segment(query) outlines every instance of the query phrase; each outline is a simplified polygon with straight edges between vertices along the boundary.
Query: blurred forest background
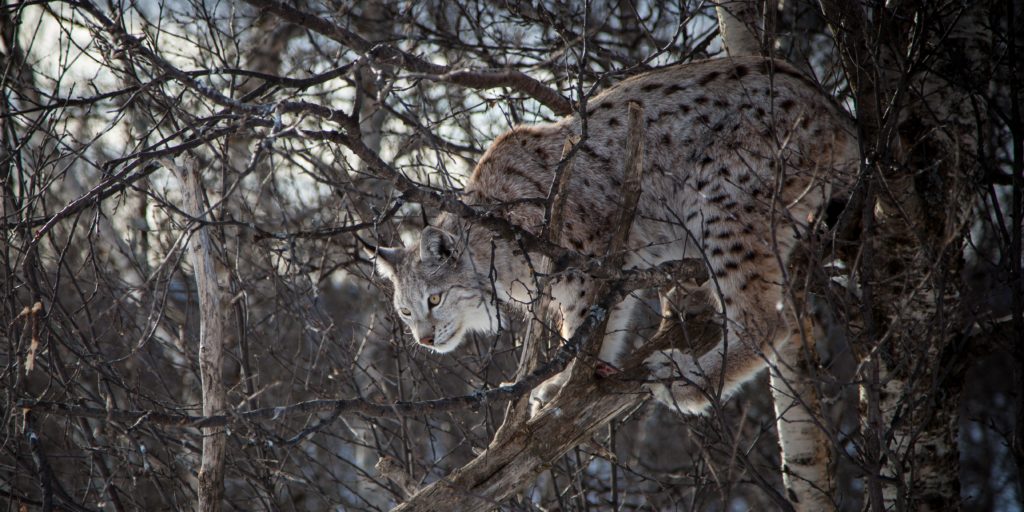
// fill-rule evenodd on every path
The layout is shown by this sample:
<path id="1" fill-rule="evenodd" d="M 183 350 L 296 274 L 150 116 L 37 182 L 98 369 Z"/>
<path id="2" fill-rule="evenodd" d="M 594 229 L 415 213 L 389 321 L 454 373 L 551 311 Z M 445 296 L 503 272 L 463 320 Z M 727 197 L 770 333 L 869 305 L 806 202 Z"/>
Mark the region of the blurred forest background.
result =
<path id="1" fill-rule="evenodd" d="M 391 308 L 389 284 L 375 275 L 358 239 L 392 246 L 408 240 L 456 193 L 491 140 L 516 124 L 551 121 L 578 108 L 581 98 L 634 74 L 664 65 L 725 56 L 713 3 L 687 0 L 565 2 L 484 0 L 15 1 L 0 1 L 0 225 L 0 397 L 0 500 L 7 510 L 188 510 L 207 492 L 204 509 L 253 510 L 388 510 L 480 455 L 502 423 L 507 402 L 400 414 L 369 406 L 468 395 L 515 380 L 526 320 L 497 336 L 476 336 L 455 354 L 439 356 L 417 348 Z M 752 25 L 762 51 L 797 65 L 857 120 L 865 159 L 861 179 L 846 210 L 852 229 L 830 233 L 843 271 L 827 279 L 817 307 L 833 322 L 820 349 L 826 428 L 834 441 L 835 503 L 839 510 L 1024 510 L 1024 325 L 1021 280 L 1022 193 L 1024 189 L 1022 4 L 1010 1 L 753 2 Z M 775 414 L 764 375 L 710 416 L 684 417 L 648 402 L 619 416 L 492 507 L 507 510 L 772 510 L 782 507 Z M 218 439 L 224 441 L 223 497 L 198 477 Z M 223 375 L 222 403 L 211 402 L 201 374 L 209 362 Z M 222 360 L 201 361 L 201 330 L 223 349 Z M 316 399 L 357 399 L 349 410 L 307 404 Z M 214 412 L 227 414 L 216 426 L 193 421 Z"/>

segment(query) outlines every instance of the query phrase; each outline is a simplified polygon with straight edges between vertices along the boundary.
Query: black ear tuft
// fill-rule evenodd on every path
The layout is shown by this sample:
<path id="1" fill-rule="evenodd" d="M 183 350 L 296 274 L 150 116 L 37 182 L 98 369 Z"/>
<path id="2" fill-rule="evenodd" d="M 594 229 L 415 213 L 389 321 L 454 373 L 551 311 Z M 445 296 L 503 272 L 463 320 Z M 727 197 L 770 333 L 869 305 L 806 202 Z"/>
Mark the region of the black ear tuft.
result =
<path id="1" fill-rule="evenodd" d="M 428 226 L 421 232 L 420 251 L 421 261 L 426 262 L 440 263 L 452 258 L 454 254 L 455 239 L 451 234 L 443 230 Z"/>

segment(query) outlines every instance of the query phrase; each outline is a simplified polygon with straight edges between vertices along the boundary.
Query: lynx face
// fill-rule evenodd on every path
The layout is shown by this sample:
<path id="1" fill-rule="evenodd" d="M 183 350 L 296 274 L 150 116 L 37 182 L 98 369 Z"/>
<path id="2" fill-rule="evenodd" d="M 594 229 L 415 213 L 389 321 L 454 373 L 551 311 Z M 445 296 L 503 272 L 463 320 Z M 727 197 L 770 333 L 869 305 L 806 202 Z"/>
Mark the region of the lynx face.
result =
<path id="1" fill-rule="evenodd" d="M 420 245 L 409 248 L 379 248 L 376 254 L 378 271 L 394 284 L 394 308 L 412 332 L 413 338 L 422 346 L 439 353 L 447 353 L 457 348 L 468 331 L 494 332 L 499 328 L 499 318 L 488 279 L 475 270 L 471 259 L 465 250 L 457 251 L 454 236 L 442 230 L 428 226 L 421 234 Z"/>

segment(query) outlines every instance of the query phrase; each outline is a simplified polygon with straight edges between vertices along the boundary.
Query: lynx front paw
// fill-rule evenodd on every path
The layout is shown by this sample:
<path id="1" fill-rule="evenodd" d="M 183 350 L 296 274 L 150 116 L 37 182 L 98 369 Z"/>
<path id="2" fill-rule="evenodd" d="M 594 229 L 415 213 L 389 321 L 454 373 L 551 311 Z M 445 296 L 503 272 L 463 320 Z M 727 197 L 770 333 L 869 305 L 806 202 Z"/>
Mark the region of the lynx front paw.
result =
<path id="1" fill-rule="evenodd" d="M 659 380 L 663 382 L 645 384 L 645 388 L 649 390 L 658 401 L 673 409 L 685 414 L 700 414 L 705 407 L 707 401 L 698 385 L 703 380 L 699 371 L 696 360 L 691 356 L 674 349 L 656 353 L 646 359 L 645 364 L 651 372 L 651 380 Z"/>
<path id="2" fill-rule="evenodd" d="M 551 402 L 561 389 L 568 376 L 568 371 L 563 371 L 547 380 L 532 390 L 530 397 L 530 416 L 535 417 L 546 404 Z"/>

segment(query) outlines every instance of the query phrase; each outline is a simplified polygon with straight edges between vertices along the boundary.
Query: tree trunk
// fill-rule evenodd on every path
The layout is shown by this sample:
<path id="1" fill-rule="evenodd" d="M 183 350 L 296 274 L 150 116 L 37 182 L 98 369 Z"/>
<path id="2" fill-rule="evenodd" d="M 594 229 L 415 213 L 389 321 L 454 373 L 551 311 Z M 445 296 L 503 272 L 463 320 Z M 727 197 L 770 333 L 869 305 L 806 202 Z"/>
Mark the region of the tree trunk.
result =
<path id="1" fill-rule="evenodd" d="M 837 507 L 833 501 L 835 482 L 830 469 L 830 442 L 824 431 L 825 425 L 813 370 L 817 365 L 813 336 L 808 336 L 809 344 L 795 338 L 777 349 L 776 362 L 770 369 L 770 380 L 782 461 L 782 474 L 787 497 L 797 511 L 818 511 L 833 510 Z"/>
<path id="2" fill-rule="evenodd" d="M 868 500 L 873 510 L 951 510 L 959 507 L 959 454 L 956 446 L 959 405 L 963 374 L 960 337 L 970 323 L 961 303 L 962 248 L 975 195 L 970 187 L 978 175 L 978 135 L 985 132 L 987 124 L 974 96 L 976 76 L 992 76 L 985 72 L 987 33 L 983 23 L 985 8 L 956 6 L 938 14 L 937 26 L 924 27 L 922 5 L 902 4 L 894 10 L 879 6 L 869 20 L 857 6 L 823 0 L 822 9 L 834 32 L 857 102 L 857 114 L 862 136 L 867 186 L 859 273 L 863 297 L 864 328 L 858 350 L 865 358 L 861 382 L 863 452 L 866 456 Z M 904 76 L 893 76 L 894 70 L 908 70 Z M 933 52 L 938 47 L 954 52 Z"/>

